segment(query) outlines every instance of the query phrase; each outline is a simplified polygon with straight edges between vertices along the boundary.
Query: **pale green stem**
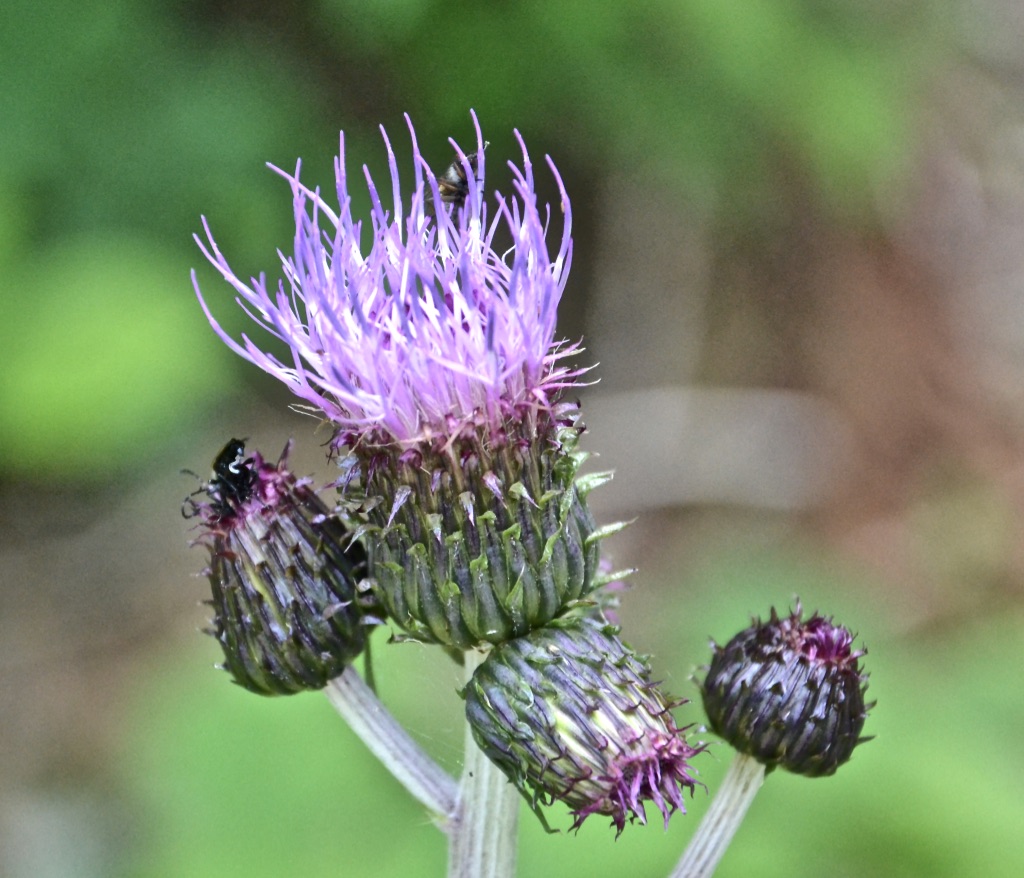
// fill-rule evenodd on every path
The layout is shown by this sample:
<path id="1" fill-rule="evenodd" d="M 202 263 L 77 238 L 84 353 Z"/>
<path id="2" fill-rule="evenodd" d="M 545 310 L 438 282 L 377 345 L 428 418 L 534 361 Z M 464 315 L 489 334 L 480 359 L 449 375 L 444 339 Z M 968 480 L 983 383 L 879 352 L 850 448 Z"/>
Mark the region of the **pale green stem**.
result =
<path id="1" fill-rule="evenodd" d="M 478 747 L 467 724 L 465 733 L 464 764 L 455 818 L 450 833 L 448 878 L 513 878 L 516 868 L 517 846 L 517 827 L 520 798 L 518 791 Z M 486 656 L 475 651 L 467 651 L 465 655 L 465 676 L 466 682 Z"/>
<path id="2" fill-rule="evenodd" d="M 380 701 L 355 670 L 349 666 L 340 676 L 330 681 L 324 691 L 331 703 L 365 745 L 412 795 L 430 810 L 437 825 L 445 832 L 451 832 L 454 825 L 459 792 L 455 782 L 412 738 Z"/>
<path id="3" fill-rule="evenodd" d="M 764 781 L 765 769 L 763 765 L 751 757 L 737 752 L 709 807 L 684 853 L 669 878 L 708 878 L 712 875 L 743 819 L 754 797 Z"/>

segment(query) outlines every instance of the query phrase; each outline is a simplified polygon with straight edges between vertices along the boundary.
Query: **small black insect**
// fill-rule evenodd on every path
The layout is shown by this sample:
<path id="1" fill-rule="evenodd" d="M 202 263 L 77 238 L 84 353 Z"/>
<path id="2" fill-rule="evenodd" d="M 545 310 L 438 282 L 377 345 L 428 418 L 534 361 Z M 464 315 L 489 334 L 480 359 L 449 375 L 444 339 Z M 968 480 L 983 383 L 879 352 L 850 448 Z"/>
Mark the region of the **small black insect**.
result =
<path id="1" fill-rule="evenodd" d="M 251 497 L 258 478 L 256 471 L 252 467 L 253 457 L 245 458 L 245 445 L 243 440 L 232 439 L 214 459 L 212 478 L 186 499 L 182 507 L 182 515 L 189 519 L 201 513 L 203 507 L 191 498 L 205 493 L 211 502 L 207 506 L 215 521 L 232 515 L 236 508 Z M 183 470 L 184 472 L 200 478 L 189 470 Z"/>
<path id="2" fill-rule="evenodd" d="M 457 157 L 441 175 L 437 177 L 437 181 L 440 198 L 442 202 L 455 205 L 456 210 L 464 205 L 469 192 L 469 186 L 465 168 L 461 160 Z M 466 161 L 473 173 L 477 172 L 479 151 L 466 156 Z M 490 143 L 484 141 L 484 150 Z"/>
<path id="3" fill-rule="evenodd" d="M 231 514 L 236 507 L 250 499 L 257 480 L 257 473 L 252 469 L 253 457 L 245 458 L 245 445 L 243 440 L 231 439 L 214 460 L 212 478 L 206 491 L 213 502 L 213 509 L 220 516 Z"/>

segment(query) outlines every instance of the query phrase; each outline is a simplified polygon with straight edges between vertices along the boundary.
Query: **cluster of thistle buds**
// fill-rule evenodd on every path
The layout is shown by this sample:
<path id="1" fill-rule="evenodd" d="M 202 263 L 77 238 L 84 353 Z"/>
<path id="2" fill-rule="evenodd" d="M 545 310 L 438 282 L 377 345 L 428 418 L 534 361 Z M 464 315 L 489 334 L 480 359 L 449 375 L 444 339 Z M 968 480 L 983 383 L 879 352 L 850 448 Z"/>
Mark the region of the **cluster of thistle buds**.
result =
<path id="1" fill-rule="evenodd" d="M 331 485 L 318 487 L 290 472 L 287 448 L 275 464 L 233 439 L 217 457 L 206 490 L 188 501 L 208 553 L 215 635 L 234 681 L 256 693 L 273 696 L 323 688 L 365 650 L 373 627 L 389 625 L 396 639 L 435 644 L 457 657 L 470 650 L 486 653 L 464 689 L 466 716 L 477 744 L 537 810 L 556 801 L 567 803 L 578 827 L 591 814 L 607 815 L 620 833 L 628 821 L 646 822 L 645 803 L 653 803 L 666 822 L 697 784 L 690 760 L 703 749 L 672 716 L 679 703 L 653 684 L 649 665 L 626 645 L 606 616 L 607 586 L 618 578 L 600 558 L 600 542 L 619 526 L 597 527 L 587 497 L 609 475 L 581 473 L 580 414 L 565 394 L 582 383 L 586 370 L 571 364 L 580 347 L 556 339 L 556 314 L 572 255 L 570 201 L 553 162 L 546 160 L 560 194 L 560 212 L 538 206 L 532 162 L 520 137 L 521 163 L 510 162 L 512 195 L 487 200 L 483 187 L 486 144 L 474 116 L 476 148 L 436 175 L 421 155 L 412 125 L 413 181 L 408 201 L 400 189 L 398 163 L 385 133 L 392 193 L 383 197 L 364 168 L 372 208 L 368 224 L 353 219 L 343 140 L 336 164 L 337 207 L 292 175 L 274 168 L 291 186 L 296 227 L 293 255 L 282 258 L 283 280 L 271 288 L 263 276 L 246 280 L 234 274 L 206 226 L 199 246 L 259 327 L 291 348 L 284 361 L 258 347 L 247 333 L 237 340 L 218 324 L 196 282 L 196 291 L 213 329 L 234 352 L 281 381 L 331 426 L 330 455 L 342 473 Z M 758 728 L 723 708 L 721 730 Z M 727 686 L 709 675 L 704 701 L 712 703 Z M 549 250 L 548 229 L 559 212 L 563 232 Z M 846 744 L 813 767 L 821 774 L 837 761 Z"/>

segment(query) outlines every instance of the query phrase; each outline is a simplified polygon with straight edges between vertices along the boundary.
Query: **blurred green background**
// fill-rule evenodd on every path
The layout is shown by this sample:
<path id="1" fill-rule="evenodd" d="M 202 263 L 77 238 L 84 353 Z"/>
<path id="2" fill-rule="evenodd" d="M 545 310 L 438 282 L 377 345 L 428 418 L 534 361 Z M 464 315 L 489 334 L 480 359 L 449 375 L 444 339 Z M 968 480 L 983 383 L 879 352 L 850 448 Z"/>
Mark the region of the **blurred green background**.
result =
<path id="1" fill-rule="evenodd" d="M 501 187 L 518 127 L 535 157 L 554 156 L 573 202 L 575 254 L 561 319 L 565 337 L 584 338 L 602 383 L 584 392 L 588 447 L 619 475 L 593 498 L 600 519 L 637 518 L 610 546 L 617 566 L 641 568 L 622 610 L 624 632 L 675 694 L 695 697 L 691 674 L 751 616 L 801 600 L 857 630 L 870 650 L 873 740 L 830 781 L 771 776 L 718 875 L 1022 875 L 1023 642 L 1024 247 L 1024 28 L 1015 2 L 915 0 L 655 0 L 646 4 L 323 0 L 313 3 L 172 0 L 32 3 L 8 0 L 0 11 L 0 351 L 0 875 L 21 876 L 373 876 L 442 874 L 444 840 L 317 695 L 260 701 L 212 670 L 217 646 L 194 632 L 204 623 L 202 562 L 178 509 L 216 453 L 230 436 L 245 436 L 271 456 L 294 434 L 297 470 L 329 477 L 314 422 L 289 410 L 286 395 L 228 352 L 208 328 L 189 283 L 192 267 L 220 320 L 237 335 L 245 322 L 191 240 L 205 214 L 237 273 L 277 272 L 275 250 L 291 246 L 291 197 L 269 161 L 329 190 L 339 128 L 345 130 L 350 169 L 385 170 L 379 124 L 407 157 L 402 112 L 411 113 L 424 154 L 440 170 L 452 159 L 449 135 L 470 144 L 469 108 L 479 113 L 488 147 L 488 188 Z M 523 811 L 521 875 L 665 875 L 709 802 L 699 791 L 686 818 L 626 830 L 620 839 L 593 817 L 577 835 L 548 835 Z M 377 635 L 382 695 L 438 759 L 458 770 L 462 725 L 453 667 L 426 647 L 386 645 Z M 712 792 L 730 757 L 720 743 L 696 764 Z M 701 723 L 698 704 L 679 709 L 680 722 Z"/>

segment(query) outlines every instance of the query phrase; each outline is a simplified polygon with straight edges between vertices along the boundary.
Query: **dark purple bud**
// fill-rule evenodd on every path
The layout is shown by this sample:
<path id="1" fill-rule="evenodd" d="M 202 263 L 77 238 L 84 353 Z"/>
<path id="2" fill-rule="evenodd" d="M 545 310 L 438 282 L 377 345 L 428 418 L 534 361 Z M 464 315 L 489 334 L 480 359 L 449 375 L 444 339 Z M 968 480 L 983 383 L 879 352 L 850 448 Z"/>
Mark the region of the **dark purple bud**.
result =
<path id="1" fill-rule="evenodd" d="M 816 614 L 803 621 L 799 603 L 794 613 L 781 619 L 773 608 L 768 622 L 757 621 L 722 647 L 713 644 L 714 656 L 701 690 L 710 728 L 740 751 L 753 757 L 771 769 L 776 766 L 811 777 L 832 775 L 851 755 L 854 748 L 865 739 L 860 735 L 871 704 L 864 703 L 868 676 L 861 671 L 859 661 L 866 651 L 852 649 L 853 637 L 846 629 Z"/>

